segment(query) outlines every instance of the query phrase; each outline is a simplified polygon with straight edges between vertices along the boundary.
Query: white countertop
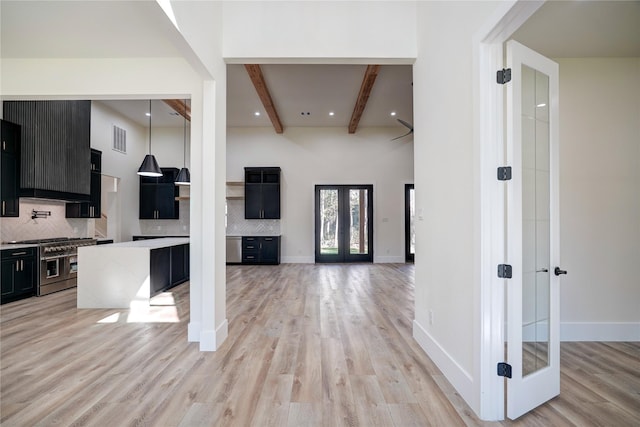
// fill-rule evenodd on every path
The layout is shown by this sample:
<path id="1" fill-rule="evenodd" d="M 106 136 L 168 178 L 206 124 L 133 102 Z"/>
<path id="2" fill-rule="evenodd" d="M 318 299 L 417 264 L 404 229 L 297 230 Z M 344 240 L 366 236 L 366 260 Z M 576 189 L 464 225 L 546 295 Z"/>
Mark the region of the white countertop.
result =
<path id="1" fill-rule="evenodd" d="M 36 247 L 40 246 L 37 244 L 4 244 L 0 245 L 0 250 L 14 250 L 26 248 Z"/>
<path id="2" fill-rule="evenodd" d="M 102 245 L 80 247 L 79 250 L 89 249 L 90 250 L 96 250 L 120 248 L 138 248 L 155 249 L 180 245 L 189 244 L 189 238 L 160 238 L 156 239 L 152 239 L 133 241 L 122 242 Z"/>

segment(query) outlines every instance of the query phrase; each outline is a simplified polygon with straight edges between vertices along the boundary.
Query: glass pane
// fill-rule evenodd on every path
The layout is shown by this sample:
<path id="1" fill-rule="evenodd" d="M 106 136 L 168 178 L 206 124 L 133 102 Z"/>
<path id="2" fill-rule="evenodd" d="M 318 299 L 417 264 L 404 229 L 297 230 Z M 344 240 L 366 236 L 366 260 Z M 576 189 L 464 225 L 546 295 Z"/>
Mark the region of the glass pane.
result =
<path id="1" fill-rule="evenodd" d="M 409 232 L 410 242 L 409 248 L 410 250 L 410 254 L 415 254 L 415 193 L 414 189 L 410 189 L 409 193 L 410 225 L 410 234 Z"/>
<path id="2" fill-rule="evenodd" d="M 338 254 L 338 189 L 320 189 L 320 253 L 324 255 Z"/>
<path id="3" fill-rule="evenodd" d="M 549 81 L 548 76 L 523 65 L 522 76 L 522 146 L 523 186 L 522 190 L 523 250 L 522 304 L 523 376 L 528 375 L 548 366 L 549 316 L 550 255 L 550 234 L 549 221 L 550 217 L 549 138 L 549 127 L 548 123 L 549 111 Z"/>
<path id="4" fill-rule="evenodd" d="M 349 230 L 349 253 L 354 254 L 368 254 L 368 235 L 367 231 L 368 223 L 367 213 L 368 209 L 367 204 L 367 195 L 368 191 L 365 189 L 349 189 L 349 196 L 350 225 Z"/>

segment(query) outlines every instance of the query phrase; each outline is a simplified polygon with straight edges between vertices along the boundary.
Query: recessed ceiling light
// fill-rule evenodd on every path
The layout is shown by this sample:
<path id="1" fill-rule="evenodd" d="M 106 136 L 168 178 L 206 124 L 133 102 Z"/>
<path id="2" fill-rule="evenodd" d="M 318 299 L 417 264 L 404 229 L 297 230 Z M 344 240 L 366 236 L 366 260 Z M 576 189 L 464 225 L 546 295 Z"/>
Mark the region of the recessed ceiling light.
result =
<path id="1" fill-rule="evenodd" d="M 546 103 L 541 103 L 536 106 L 538 107 L 545 107 L 546 105 Z"/>
<path id="2" fill-rule="evenodd" d="M 255 117 L 256 116 L 260 116 L 260 112 L 259 111 L 255 111 L 257 112 L 254 112 Z"/>
<path id="3" fill-rule="evenodd" d="M 332 111 L 330 111 L 329 114 L 329 116 L 334 116 L 335 113 Z"/>
<path id="4" fill-rule="evenodd" d="M 395 110 L 394 112 L 393 110 L 390 114 L 391 116 L 395 116 L 396 114 Z"/>
<path id="5" fill-rule="evenodd" d="M 147 112 L 146 111 L 145 116 L 150 117 L 151 115 L 151 113 Z"/>

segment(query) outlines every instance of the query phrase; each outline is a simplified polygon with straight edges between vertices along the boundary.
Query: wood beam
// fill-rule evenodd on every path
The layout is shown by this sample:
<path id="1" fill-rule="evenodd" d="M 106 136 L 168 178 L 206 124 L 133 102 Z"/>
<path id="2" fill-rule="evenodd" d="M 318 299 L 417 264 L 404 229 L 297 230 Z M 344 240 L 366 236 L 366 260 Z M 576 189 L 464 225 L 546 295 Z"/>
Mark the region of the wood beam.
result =
<path id="1" fill-rule="evenodd" d="M 190 108 L 184 100 L 176 99 L 164 99 L 163 102 L 164 102 L 179 114 L 185 118 L 190 122 Z"/>
<path id="2" fill-rule="evenodd" d="M 270 119 L 277 134 L 283 134 L 283 127 L 265 81 L 259 64 L 245 64 L 245 68 Z"/>
<path id="3" fill-rule="evenodd" d="M 380 65 L 368 65 L 366 70 L 352 115 L 349 125 L 349 133 L 351 134 L 355 133 L 367 103 L 370 94 L 378 74 Z"/>

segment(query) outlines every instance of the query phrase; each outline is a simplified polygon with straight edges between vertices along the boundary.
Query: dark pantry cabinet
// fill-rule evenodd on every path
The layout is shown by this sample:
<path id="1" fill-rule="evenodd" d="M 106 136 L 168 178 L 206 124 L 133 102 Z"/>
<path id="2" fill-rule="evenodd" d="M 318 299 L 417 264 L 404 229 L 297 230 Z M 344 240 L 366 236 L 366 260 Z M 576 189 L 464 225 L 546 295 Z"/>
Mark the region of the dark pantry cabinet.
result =
<path id="1" fill-rule="evenodd" d="M 101 218 L 101 175 L 102 153 L 100 150 L 91 149 L 91 156 L 90 169 L 91 173 L 90 180 L 90 202 L 70 203 L 66 203 L 66 218 Z"/>
<path id="2" fill-rule="evenodd" d="M 176 199 L 179 195 L 179 188 L 175 184 L 175 180 L 179 171 L 177 168 L 161 168 L 163 175 L 160 177 L 150 177 L 140 176 L 139 213 L 139 219 L 179 219 L 179 203 Z"/>
<path id="3" fill-rule="evenodd" d="M 37 259 L 36 261 L 37 248 L 35 247 L 1 250 L 1 293 L 0 302 L 2 304 L 35 295 L 37 278 L 36 273 Z"/>
<path id="4" fill-rule="evenodd" d="M 3 120 L 1 122 L 1 138 L 2 142 L 1 153 L 1 187 L 0 191 L 1 205 L 0 217 L 19 217 L 20 168 L 21 164 L 20 153 L 21 140 L 20 135 L 21 129 L 19 125 Z"/>
<path id="5" fill-rule="evenodd" d="M 281 215 L 280 208 L 280 183 L 281 169 L 278 167 L 245 167 L 245 219 L 280 219 Z"/>

